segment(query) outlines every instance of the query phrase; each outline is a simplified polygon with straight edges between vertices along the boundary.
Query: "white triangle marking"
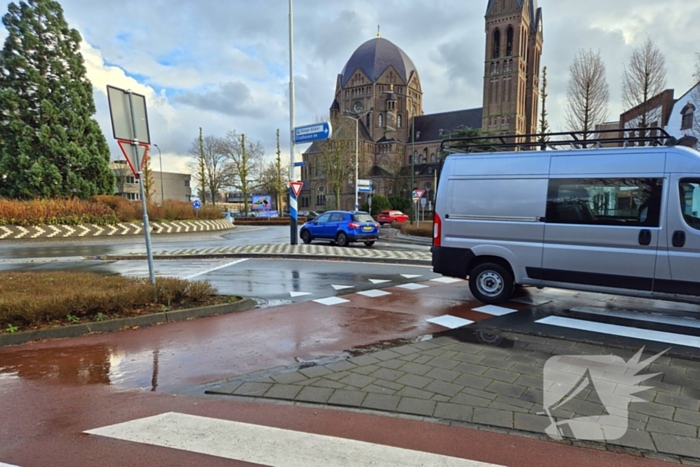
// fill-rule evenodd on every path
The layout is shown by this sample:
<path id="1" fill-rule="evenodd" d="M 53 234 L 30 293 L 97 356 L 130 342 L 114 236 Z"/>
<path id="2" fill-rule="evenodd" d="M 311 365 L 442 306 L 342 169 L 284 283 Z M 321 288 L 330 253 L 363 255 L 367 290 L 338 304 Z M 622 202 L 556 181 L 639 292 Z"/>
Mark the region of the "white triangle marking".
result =
<path id="1" fill-rule="evenodd" d="M 407 279 L 412 279 L 422 277 L 422 275 L 406 274 L 401 274 L 401 276 Z"/>
<path id="2" fill-rule="evenodd" d="M 291 297 L 294 298 L 303 296 L 312 295 L 311 293 L 299 292 L 289 292 Z"/>
<path id="3" fill-rule="evenodd" d="M 371 282 L 374 284 L 378 284 L 391 282 L 391 280 L 384 280 L 370 279 L 370 283 Z"/>
<path id="4" fill-rule="evenodd" d="M 332 286 L 336 291 L 349 289 L 354 288 L 355 288 L 354 286 L 338 285 L 332 285 Z"/>

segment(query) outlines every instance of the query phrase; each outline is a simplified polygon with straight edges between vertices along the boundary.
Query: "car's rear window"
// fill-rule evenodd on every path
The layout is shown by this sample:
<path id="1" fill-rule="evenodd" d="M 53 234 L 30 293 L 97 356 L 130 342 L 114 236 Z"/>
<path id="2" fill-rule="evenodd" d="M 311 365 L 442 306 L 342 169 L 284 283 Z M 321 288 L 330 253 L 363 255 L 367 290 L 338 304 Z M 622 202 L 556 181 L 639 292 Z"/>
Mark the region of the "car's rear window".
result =
<path id="1" fill-rule="evenodd" d="M 354 214 L 352 217 L 354 222 L 374 222 L 374 220 L 370 215 L 366 214 Z"/>
<path id="2" fill-rule="evenodd" d="M 381 214 L 384 215 L 389 215 L 390 213 L 390 211 L 382 211 Z"/>

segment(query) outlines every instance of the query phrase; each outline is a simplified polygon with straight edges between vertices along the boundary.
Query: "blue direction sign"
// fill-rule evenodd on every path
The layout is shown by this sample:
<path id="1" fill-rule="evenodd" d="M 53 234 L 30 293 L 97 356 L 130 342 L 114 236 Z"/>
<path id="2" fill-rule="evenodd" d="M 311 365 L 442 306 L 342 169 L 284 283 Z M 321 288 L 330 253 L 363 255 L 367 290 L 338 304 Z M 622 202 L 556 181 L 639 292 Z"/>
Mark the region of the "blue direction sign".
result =
<path id="1" fill-rule="evenodd" d="M 302 167 L 306 166 L 306 162 L 301 161 L 299 162 L 294 162 L 294 167 Z"/>
<path id="2" fill-rule="evenodd" d="M 331 124 L 327 122 L 294 128 L 294 139 L 295 143 L 305 143 L 327 139 L 331 136 Z"/>
<path id="3" fill-rule="evenodd" d="M 201 208 L 202 206 L 200 200 L 194 200 L 192 203 L 193 208 L 196 210 L 202 209 Z"/>

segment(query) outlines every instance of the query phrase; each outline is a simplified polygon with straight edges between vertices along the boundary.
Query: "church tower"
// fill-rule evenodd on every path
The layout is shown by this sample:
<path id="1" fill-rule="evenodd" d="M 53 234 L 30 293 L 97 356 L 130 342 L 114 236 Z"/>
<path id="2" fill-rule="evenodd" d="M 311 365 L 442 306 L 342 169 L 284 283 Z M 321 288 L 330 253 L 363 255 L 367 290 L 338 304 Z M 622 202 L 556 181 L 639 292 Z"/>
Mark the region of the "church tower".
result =
<path id="1" fill-rule="evenodd" d="M 543 28 L 542 9 L 537 7 L 537 0 L 488 0 L 486 15 L 486 54 L 485 61 L 483 115 L 482 129 L 485 134 L 509 135 L 520 135 L 538 132 L 538 115 L 540 62 L 543 43 Z"/>

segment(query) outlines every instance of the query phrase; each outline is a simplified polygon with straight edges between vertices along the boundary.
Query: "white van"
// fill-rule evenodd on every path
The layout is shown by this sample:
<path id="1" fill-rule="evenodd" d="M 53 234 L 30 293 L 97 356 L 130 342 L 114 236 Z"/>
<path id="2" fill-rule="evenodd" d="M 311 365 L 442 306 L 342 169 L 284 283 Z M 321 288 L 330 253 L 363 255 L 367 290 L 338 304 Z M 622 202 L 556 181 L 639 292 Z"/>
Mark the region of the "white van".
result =
<path id="1" fill-rule="evenodd" d="M 433 270 L 446 276 L 468 278 L 471 292 L 481 302 L 497 305 L 511 298 L 516 285 L 563 288 L 637 296 L 656 296 L 681 299 L 700 295 L 700 152 L 683 145 L 664 133 L 664 146 L 453 154 L 446 158 L 440 175 L 436 203 L 432 257 Z M 698 142 L 690 137 L 691 146 Z"/>

